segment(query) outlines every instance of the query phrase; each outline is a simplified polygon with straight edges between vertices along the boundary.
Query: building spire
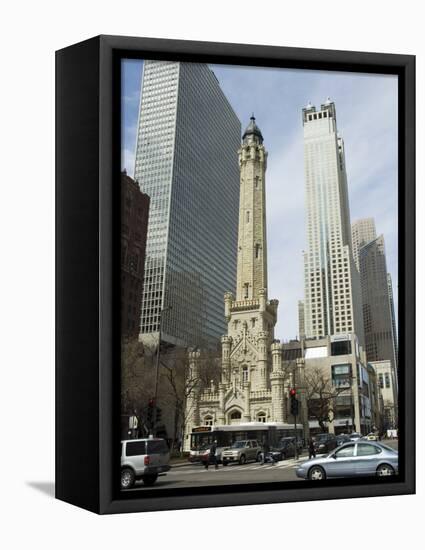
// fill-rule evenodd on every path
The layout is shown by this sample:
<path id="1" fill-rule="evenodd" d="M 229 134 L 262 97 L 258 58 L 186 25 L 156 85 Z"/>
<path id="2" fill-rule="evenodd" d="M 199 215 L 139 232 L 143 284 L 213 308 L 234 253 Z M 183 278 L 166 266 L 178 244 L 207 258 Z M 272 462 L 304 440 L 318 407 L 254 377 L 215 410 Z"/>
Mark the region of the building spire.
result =
<path id="1" fill-rule="evenodd" d="M 236 300 L 258 300 L 260 294 L 267 286 L 267 253 L 265 199 L 265 176 L 267 155 L 263 143 L 263 137 L 253 114 L 243 136 L 242 146 L 239 152 L 240 178 L 241 183 L 240 192 L 238 251 L 237 276 L 237 287 Z"/>

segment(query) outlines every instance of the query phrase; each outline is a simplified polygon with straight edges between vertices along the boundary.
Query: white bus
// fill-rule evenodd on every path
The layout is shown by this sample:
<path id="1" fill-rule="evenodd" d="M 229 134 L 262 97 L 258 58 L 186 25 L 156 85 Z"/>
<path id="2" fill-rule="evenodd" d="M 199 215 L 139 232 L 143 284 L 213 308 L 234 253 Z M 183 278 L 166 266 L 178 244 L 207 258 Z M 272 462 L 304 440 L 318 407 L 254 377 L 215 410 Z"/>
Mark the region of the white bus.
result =
<path id="1" fill-rule="evenodd" d="M 215 439 L 217 442 L 217 446 L 221 448 L 230 446 L 236 441 L 256 439 L 260 445 L 266 441 L 270 447 L 276 446 L 278 442 L 282 437 L 297 436 L 297 439 L 303 441 L 303 426 L 298 424 L 296 432 L 293 424 L 289 424 L 277 422 L 248 422 L 239 424 L 203 426 L 194 427 L 190 435 L 190 451 L 197 451 L 202 448 L 213 443 Z"/>

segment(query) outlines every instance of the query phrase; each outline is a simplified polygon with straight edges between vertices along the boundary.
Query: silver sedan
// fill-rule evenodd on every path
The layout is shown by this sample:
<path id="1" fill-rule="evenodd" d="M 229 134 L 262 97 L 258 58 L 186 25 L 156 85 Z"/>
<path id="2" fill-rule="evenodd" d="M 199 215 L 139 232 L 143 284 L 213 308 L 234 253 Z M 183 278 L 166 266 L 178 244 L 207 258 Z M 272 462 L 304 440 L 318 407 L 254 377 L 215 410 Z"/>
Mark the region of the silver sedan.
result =
<path id="1" fill-rule="evenodd" d="M 362 476 L 386 476 L 393 475 L 398 473 L 398 452 L 395 450 L 380 443 L 367 441 L 360 441 L 347 443 L 339 447 L 327 456 L 309 460 L 301 464 L 296 470 L 296 474 L 299 478 L 314 480 L 322 480 L 328 478 Z"/>

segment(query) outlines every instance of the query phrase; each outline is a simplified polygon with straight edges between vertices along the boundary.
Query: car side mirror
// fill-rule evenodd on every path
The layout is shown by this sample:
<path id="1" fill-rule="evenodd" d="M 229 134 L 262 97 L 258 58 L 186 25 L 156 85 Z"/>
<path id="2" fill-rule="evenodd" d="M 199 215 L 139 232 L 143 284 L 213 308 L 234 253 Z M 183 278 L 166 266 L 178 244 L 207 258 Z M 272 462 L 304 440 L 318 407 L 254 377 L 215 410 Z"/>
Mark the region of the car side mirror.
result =
<path id="1" fill-rule="evenodd" d="M 333 453 L 332 458 L 336 460 L 337 459 L 337 455 L 335 453 L 334 455 Z"/>

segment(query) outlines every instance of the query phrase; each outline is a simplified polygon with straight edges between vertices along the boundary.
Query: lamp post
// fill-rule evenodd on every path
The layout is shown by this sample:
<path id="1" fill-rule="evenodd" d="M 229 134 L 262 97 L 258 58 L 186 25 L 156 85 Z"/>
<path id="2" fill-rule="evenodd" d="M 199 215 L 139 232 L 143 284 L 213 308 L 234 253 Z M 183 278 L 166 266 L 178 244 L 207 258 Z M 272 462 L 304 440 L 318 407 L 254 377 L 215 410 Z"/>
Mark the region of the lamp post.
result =
<path id="1" fill-rule="evenodd" d="M 162 315 L 163 313 L 172 309 L 171 304 L 162 309 L 159 313 L 159 328 L 158 343 L 156 359 L 155 380 L 154 406 L 153 409 L 153 435 L 156 436 L 156 432 L 157 428 L 156 424 L 157 422 L 157 405 L 158 385 L 159 377 L 160 355 L 160 349 L 162 333 Z"/>

